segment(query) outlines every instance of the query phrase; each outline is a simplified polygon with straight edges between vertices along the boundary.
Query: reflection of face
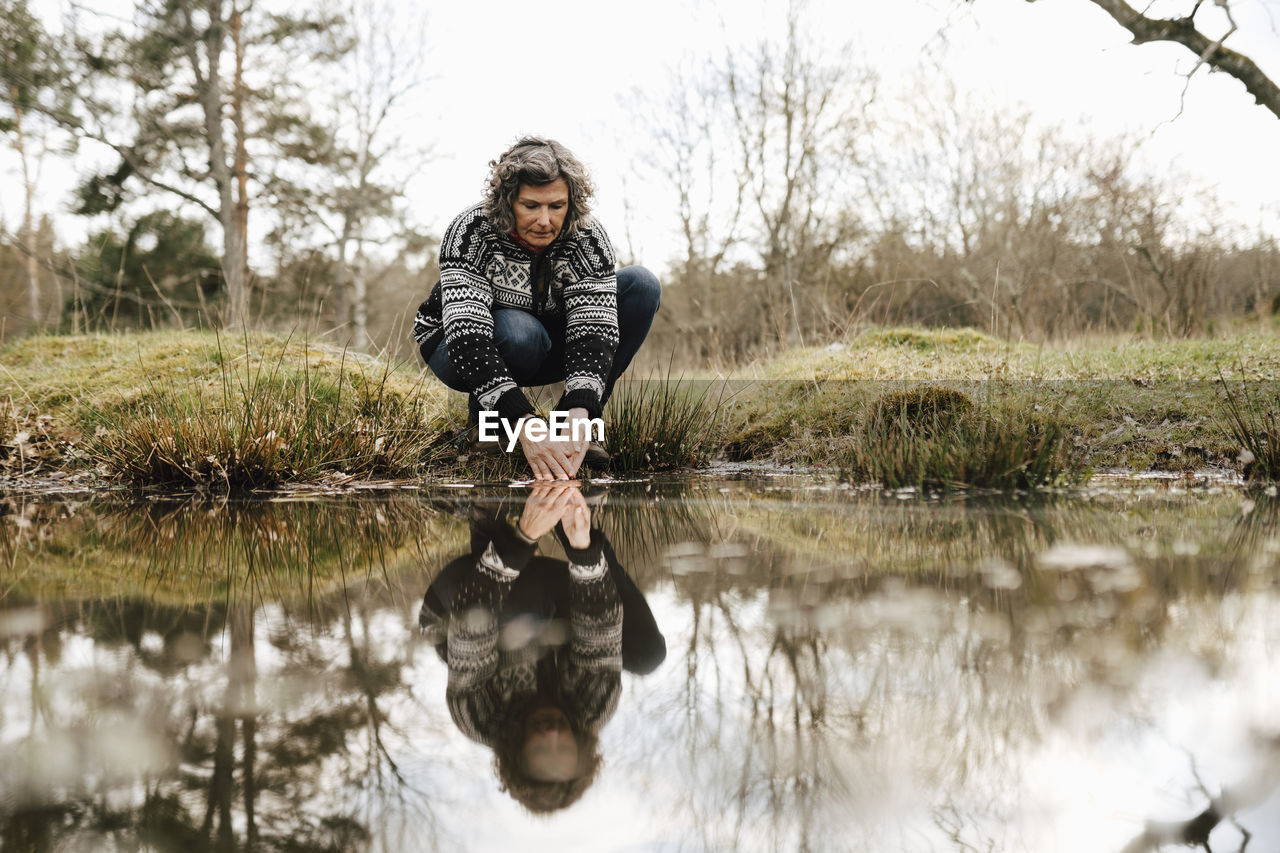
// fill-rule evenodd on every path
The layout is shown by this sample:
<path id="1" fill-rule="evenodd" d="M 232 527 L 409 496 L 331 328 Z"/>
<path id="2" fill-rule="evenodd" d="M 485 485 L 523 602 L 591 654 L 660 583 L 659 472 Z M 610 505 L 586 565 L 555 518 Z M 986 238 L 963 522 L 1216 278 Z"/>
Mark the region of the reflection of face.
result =
<path id="1" fill-rule="evenodd" d="M 578 746 L 566 716 L 561 709 L 551 704 L 535 708 L 526 718 L 524 724 L 525 738 L 522 754 L 526 771 L 533 779 L 544 782 L 565 782 L 573 780 L 578 774 Z"/>
<path id="2" fill-rule="evenodd" d="M 522 184 L 513 205 L 516 223 L 516 234 L 528 244 L 537 248 L 543 248 L 551 244 L 559 233 L 563 225 L 569 202 L 569 187 L 562 177 L 540 186 Z"/>

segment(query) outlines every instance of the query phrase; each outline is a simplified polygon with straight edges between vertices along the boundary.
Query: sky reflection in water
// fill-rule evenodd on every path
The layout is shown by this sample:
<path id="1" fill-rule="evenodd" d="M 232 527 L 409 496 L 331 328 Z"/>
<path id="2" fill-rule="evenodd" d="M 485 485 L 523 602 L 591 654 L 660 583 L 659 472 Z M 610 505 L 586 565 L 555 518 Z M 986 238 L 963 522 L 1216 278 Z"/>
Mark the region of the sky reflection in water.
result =
<path id="1" fill-rule="evenodd" d="M 486 547 L 496 542 L 523 571 L 513 527 L 528 511 L 526 489 L 478 489 L 437 494 L 198 505 L 43 499 L 6 501 L 0 569 L 0 829 L 4 850 L 218 849 L 529 850 L 1139 850 L 1180 831 L 1216 797 L 1227 815 L 1208 836 L 1214 850 L 1280 848 L 1280 673 L 1274 652 L 1280 639 L 1280 502 L 1232 490 L 1126 487 L 1048 500 L 929 500 L 788 482 L 712 480 L 589 488 L 593 543 L 607 543 L 609 588 L 589 609 L 568 595 L 535 597 L 525 616 L 500 603 L 491 678 L 530 641 L 536 690 L 496 690 L 492 719 L 521 725 L 531 696 L 606 684 L 592 723 L 602 766 L 572 806 L 536 817 L 500 787 L 493 746 L 467 736 L 450 706 L 449 607 L 432 630 L 419 629 L 424 595 L 448 564 L 459 578 L 483 577 Z M 631 632 L 650 612 L 666 652 L 646 676 L 608 631 L 614 602 Z M 567 573 L 575 562 L 552 531 L 538 541 L 537 564 Z"/>

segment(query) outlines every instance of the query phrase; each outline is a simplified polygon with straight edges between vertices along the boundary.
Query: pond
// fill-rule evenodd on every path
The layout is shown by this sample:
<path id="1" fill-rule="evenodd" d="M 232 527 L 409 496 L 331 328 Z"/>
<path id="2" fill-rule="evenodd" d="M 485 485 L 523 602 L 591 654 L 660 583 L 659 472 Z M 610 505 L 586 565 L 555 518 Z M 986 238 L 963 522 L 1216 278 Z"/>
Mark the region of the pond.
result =
<path id="1" fill-rule="evenodd" d="M 594 484 L 581 491 L 462 487 L 235 501 L 128 501 L 92 494 L 5 499 L 0 554 L 0 846 L 9 851 L 215 850 L 1040 851 L 1156 850 L 1165 842 L 1206 839 L 1212 850 L 1280 850 L 1280 508 L 1273 495 L 1200 481 L 1095 481 L 1087 488 L 1045 497 L 937 497 L 863 490 L 799 477 L 721 477 Z"/>

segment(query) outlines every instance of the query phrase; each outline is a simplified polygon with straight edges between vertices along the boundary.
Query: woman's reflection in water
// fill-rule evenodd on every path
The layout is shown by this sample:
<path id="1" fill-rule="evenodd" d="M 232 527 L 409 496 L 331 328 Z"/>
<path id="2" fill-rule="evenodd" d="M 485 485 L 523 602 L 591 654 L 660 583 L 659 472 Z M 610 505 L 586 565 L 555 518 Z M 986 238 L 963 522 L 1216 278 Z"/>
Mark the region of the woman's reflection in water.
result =
<path id="1" fill-rule="evenodd" d="M 601 763 L 597 737 L 617 706 L 622 668 L 641 675 L 653 671 L 666 656 L 665 641 L 642 594 L 618 562 L 603 532 L 591 527 L 590 508 L 577 482 L 536 483 L 514 525 L 500 509 L 489 513 L 472 508 L 470 553 L 449 562 L 427 590 L 420 615 L 420 628 L 449 666 L 447 700 L 453 720 L 464 734 L 494 750 L 496 771 L 504 790 L 532 812 L 548 813 L 575 803 L 594 780 Z M 536 555 L 539 540 L 554 529 L 568 561 Z"/>

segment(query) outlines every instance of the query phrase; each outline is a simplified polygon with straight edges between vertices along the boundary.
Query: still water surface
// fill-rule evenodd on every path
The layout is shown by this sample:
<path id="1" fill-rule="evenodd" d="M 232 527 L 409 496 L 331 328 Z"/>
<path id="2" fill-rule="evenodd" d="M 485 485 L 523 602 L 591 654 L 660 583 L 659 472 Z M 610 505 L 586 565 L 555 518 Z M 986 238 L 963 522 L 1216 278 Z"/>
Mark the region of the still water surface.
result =
<path id="1" fill-rule="evenodd" d="M 0 533 L 0 848 L 13 851 L 198 850 L 1054 851 L 1159 850 L 1159 839 L 1206 835 L 1212 851 L 1280 849 L 1280 500 L 1231 488 L 1119 482 L 1051 498 L 932 499 L 777 478 L 595 484 L 581 497 L 512 487 L 227 503 L 119 502 L 102 496 L 4 500 Z"/>

